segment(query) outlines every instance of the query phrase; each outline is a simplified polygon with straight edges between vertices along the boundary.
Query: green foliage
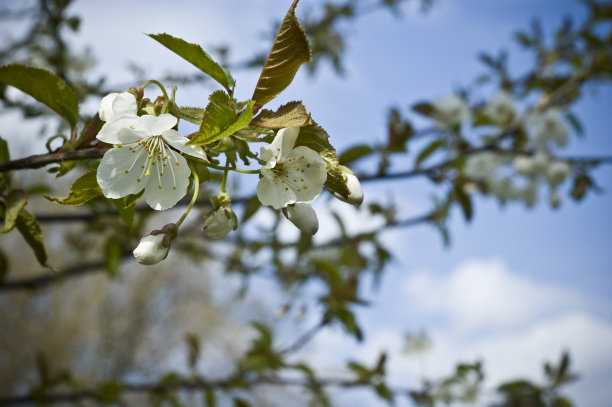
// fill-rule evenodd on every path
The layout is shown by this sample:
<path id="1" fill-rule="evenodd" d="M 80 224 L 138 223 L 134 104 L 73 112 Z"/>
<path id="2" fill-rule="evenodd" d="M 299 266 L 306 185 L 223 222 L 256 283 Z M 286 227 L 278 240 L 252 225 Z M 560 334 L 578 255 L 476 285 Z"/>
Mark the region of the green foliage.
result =
<path id="1" fill-rule="evenodd" d="M 429 103 L 425 102 L 421 102 L 413 105 L 412 110 L 423 115 L 428 117 L 432 117 L 435 113 L 435 109 L 433 105 Z"/>
<path id="2" fill-rule="evenodd" d="M 269 129 L 278 129 L 292 127 L 300 127 L 308 125 L 312 123 L 309 114 L 301 101 L 293 101 L 279 107 L 277 111 L 273 111 L 264 109 L 251 121 L 250 125 Z"/>
<path id="3" fill-rule="evenodd" d="M 61 78 L 46 70 L 16 64 L 0 67 L 0 82 L 10 85 L 21 90 L 47 106 L 54 111 L 67 120 L 71 127 L 75 127 L 78 121 L 78 101 L 74 92 Z"/>
<path id="4" fill-rule="evenodd" d="M 123 253 L 123 248 L 122 241 L 117 235 L 111 235 L 107 240 L 104 246 L 104 260 L 106 269 L 108 273 L 112 278 L 118 275 L 119 270 Z"/>
<path id="5" fill-rule="evenodd" d="M 22 208 L 16 220 L 16 226 L 23 237 L 32 249 L 40 265 L 47 267 L 51 267 L 48 262 L 48 259 L 43 239 L 42 231 L 38 222 L 34 216 L 24 208 Z"/>
<path id="6" fill-rule="evenodd" d="M 257 106 L 263 106 L 286 88 L 292 81 L 300 66 L 304 63 L 311 61 L 311 52 L 307 37 L 302 28 L 295 15 L 295 9 L 299 0 L 294 0 L 282 23 L 275 39 L 271 50 L 265 63 L 252 98 L 255 102 Z"/>
<path id="7" fill-rule="evenodd" d="M 27 203 L 28 198 L 23 190 L 11 190 L 6 197 L 0 197 L 0 204 L 3 210 L 4 222 L 4 227 L 0 233 L 7 233 L 14 229 L 19 214 Z"/>
<path id="8" fill-rule="evenodd" d="M 194 124 L 201 125 L 205 111 L 206 110 L 201 108 L 195 107 L 180 107 L 171 101 L 168 106 L 169 106 L 169 113 L 179 118 L 190 122 Z"/>
<path id="9" fill-rule="evenodd" d="M 339 164 L 343 165 L 347 165 L 369 155 L 374 152 L 373 148 L 368 145 L 363 144 L 353 146 L 342 153 L 339 157 Z"/>
<path id="10" fill-rule="evenodd" d="M 417 167 L 430 156 L 438 150 L 444 146 L 444 141 L 439 139 L 434 140 L 421 150 L 417 157 L 415 162 L 415 166 Z"/>
<path id="11" fill-rule="evenodd" d="M 234 87 L 235 82 L 228 71 L 224 69 L 216 62 L 197 44 L 193 44 L 165 33 L 160 34 L 147 34 L 151 37 L 167 48 L 195 66 L 203 72 L 207 74 L 227 89 L 228 91 Z"/>
<path id="12" fill-rule="evenodd" d="M 327 178 L 325 186 L 330 192 L 335 192 L 346 198 L 350 193 L 345 183 L 345 177 L 339 166 L 339 162 L 335 148 L 329 143 L 329 136 L 325 130 L 317 124 L 313 122 L 313 124 L 307 126 L 301 127 L 295 146 L 306 146 L 319 153 L 325 160 L 327 164 Z"/>
<path id="13" fill-rule="evenodd" d="M 0 137 L 0 163 L 10 161 L 10 156 L 7 141 Z M 0 193 L 4 192 L 4 191 L 10 187 L 10 172 L 0 172 Z"/>
<path id="14" fill-rule="evenodd" d="M 202 123 L 198 132 L 187 144 L 199 145 L 208 144 L 231 135 L 248 126 L 252 118 L 254 101 L 248 101 L 242 113 L 238 116 L 232 105 L 232 101 L 226 93 L 222 91 L 216 91 L 210 95 L 208 104 L 203 115 Z"/>
<path id="15" fill-rule="evenodd" d="M 68 196 L 64 198 L 53 198 L 48 195 L 44 195 L 45 198 L 49 200 L 63 205 L 78 206 L 82 205 L 92 199 L 102 194 L 102 191 L 97 182 L 96 176 L 97 170 L 93 170 L 78 178 L 71 187 L 71 190 Z"/>

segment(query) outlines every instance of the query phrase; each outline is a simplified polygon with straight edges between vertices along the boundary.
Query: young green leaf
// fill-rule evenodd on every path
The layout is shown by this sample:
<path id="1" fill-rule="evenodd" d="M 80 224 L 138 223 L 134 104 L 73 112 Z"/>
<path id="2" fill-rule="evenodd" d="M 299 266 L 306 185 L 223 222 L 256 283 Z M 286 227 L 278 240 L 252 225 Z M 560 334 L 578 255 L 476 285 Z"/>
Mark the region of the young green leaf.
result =
<path id="1" fill-rule="evenodd" d="M 229 97 L 224 91 L 217 91 L 212 93 L 209 98 L 209 103 L 204 112 L 201 126 L 199 132 L 187 143 L 199 145 L 207 144 L 228 136 L 248 126 L 252 119 L 252 109 L 255 101 L 248 101 L 243 112 L 237 118 Z"/>
<path id="2" fill-rule="evenodd" d="M 374 152 L 374 151 L 370 146 L 363 144 L 357 145 L 352 147 L 345 151 L 340 155 L 339 160 L 340 164 L 345 165 L 358 160 Z"/>
<path id="3" fill-rule="evenodd" d="M 418 167 L 421 163 L 437 150 L 443 146 L 444 142 L 441 140 L 435 140 L 432 142 L 423 149 L 419 154 L 416 159 L 415 165 Z"/>
<path id="4" fill-rule="evenodd" d="M 10 156 L 8 148 L 8 144 L 5 140 L 0 137 L 0 163 L 10 161 Z M 0 193 L 3 192 L 10 187 L 10 172 L 0 172 Z"/>
<path id="5" fill-rule="evenodd" d="M 262 110 L 260 114 L 251 121 L 251 126 L 254 126 L 271 129 L 278 129 L 290 127 L 300 127 L 308 125 L 312 123 L 309 114 L 301 101 L 293 101 L 281 106 L 277 111 L 266 110 Z"/>
<path id="6" fill-rule="evenodd" d="M 48 195 L 44 195 L 45 198 L 53 202 L 65 205 L 79 206 L 96 197 L 102 194 L 102 191 L 97 182 L 96 175 L 96 170 L 92 170 L 78 178 L 73 184 L 70 192 L 68 196 L 64 198 L 53 198 Z"/>
<path id="7" fill-rule="evenodd" d="M 432 104 L 425 102 L 421 102 L 423 103 L 418 103 L 412 106 L 412 108 L 414 111 L 426 116 L 430 117 L 434 114 L 435 110 L 435 109 Z"/>
<path id="8" fill-rule="evenodd" d="M 27 196 L 23 190 L 12 190 L 6 197 L 4 200 L 4 228 L 0 233 L 7 233 L 11 231 L 15 226 L 15 224 L 20 212 L 25 206 L 27 202 Z"/>
<path id="9" fill-rule="evenodd" d="M 252 98 L 256 103 L 257 106 L 262 106 L 271 100 L 289 85 L 302 64 L 311 61 L 311 52 L 307 37 L 304 31 L 300 25 L 295 15 L 295 9 L 299 0 L 294 0 L 282 23 L 275 39 L 274 43 L 265 63 Z"/>
<path id="10" fill-rule="evenodd" d="M 113 235 L 106 242 L 104 246 L 104 261 L 106 269 L 108 273 L 112 278 L 118 275 L 123 249 L 121 241 L 118 237 Z"/>
<path id="11" fill-rule="evenodd" d="M 46 70 L 16 64 L 0 67 L 0 82 L 10 85 L 21 90 L 47 106 L 56 112 L 67 120 L 71 127 L 75 127 L 78 121 L 78 101 L 76 96 L 72 89 L 58 76 Z"/>
<path id="12" fill-rule="evenodd" d="M 199 45 L 191 43 L 179 38 L 177 38 L 165 33 L 159 34 L 147 34 L 149 36 L 199 69 L 210 76 L 228 90 L 234 87 L 235 82 L 227 70 L 224 69 L 207 54 Z"/>
<path id="13" fill-rule="evenodd" d="M 301 127 L 295 146 L 306 146 L 317 152 L 324 158 L 327 163 L 327 178 L 325 186 L 330 192 L 335 192 L 348 199 L 350 192 L 345 182 L 345 177 L 339 166 L 339 162 L 336 151 L 333 146 L 329 143 L 329 136 L 323 128 L 313 122 L 313 124 L 307 126 Z"/>
<path id="14" fill-rule="evenodd" d="M 42 231 L 36 218 L 24 208 L 19 213 L 16 223 L 17 228 L 34 252 L 39 264 L 45 267 L 49 267 L 47 253 L 44 245 Z"/>
<path id="15" fill-rule="evenodd" d="M 201 108 L 191 107 L 180 107 L 175 104 L 171 102 L 169 105 L 169 113 L 179 118 L 190 122 L 194 124 L 201 125 L 203 117 L 205 110 Z"/>

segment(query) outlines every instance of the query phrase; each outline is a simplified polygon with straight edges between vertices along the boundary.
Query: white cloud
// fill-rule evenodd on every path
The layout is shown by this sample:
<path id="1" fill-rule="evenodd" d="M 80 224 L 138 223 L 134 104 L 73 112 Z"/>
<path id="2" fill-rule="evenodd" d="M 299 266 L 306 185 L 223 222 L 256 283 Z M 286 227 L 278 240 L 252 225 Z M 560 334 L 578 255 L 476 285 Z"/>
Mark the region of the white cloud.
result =
<path id="1" fill-rule="evenodd" d="M 322 374 L 338 374 L 342 365 L 348 360 L 357 360 L 372 366 L 381 352 L 386 351 L 389 355 L 387 370 L 390 383 L 395 386 L 418 386 L 420 377 L 439 378 L 450 374 L 457 362 L 483 361 L 486 377 L 485 387 L 492 390 L 500 382 L 523 377 L 543 384 L 543 363 L 547 361 L 556 364 L 564 350 L 570 351 L 572 371 L 579 374 L 580 380 L 568 387 L 566 392 L 578 405 L 605 406 L 612 397 L 612 390 L 605 380 L 612 376 L 612 321 L 600 316 L 611 305 L 596 302 L 568 287 L 535 281 L 510 270 L 502 260 L 471 260 L 463 263 L 446 275 L 423 272 L 411 273 L 404 281 L 405 296 L 401 303 L 397 303 L 393 320 L 386 319 L 384 327 L 375 319 L 362 318 L 365 330 L 370 334 L 365 344 L 350 343 L 340 330 L 327 330 L 302 352 L 301 356 L 317 366 Z M 429 321 L 424 327 L 432 338 L 433 348 L 420 359 L 403 354 L 404 339 L 406 320 L 415 315 L 419 315 L 421 321 Z M 341 398 L 349 406 L 354 396 Z M 370 397 L 360 393 L 357 397 Z"/>
<path id="2" fill-rule="evenodd" d="M 452 328 L 461 334 L 471 334 L 523 326 L 539 319 L 561 311 L 586 307 L 588 301 L 575 292 L 567 288 L 550 284 L 538 283 L 509 270 L 502 260 L 474 260 L 465 262 L 447 275 L 438 275 L 424 271 L 411 274 L 404 282 L 404 288 L 411 301 L 416 303 L 419 309 L 448 319 Z"/>

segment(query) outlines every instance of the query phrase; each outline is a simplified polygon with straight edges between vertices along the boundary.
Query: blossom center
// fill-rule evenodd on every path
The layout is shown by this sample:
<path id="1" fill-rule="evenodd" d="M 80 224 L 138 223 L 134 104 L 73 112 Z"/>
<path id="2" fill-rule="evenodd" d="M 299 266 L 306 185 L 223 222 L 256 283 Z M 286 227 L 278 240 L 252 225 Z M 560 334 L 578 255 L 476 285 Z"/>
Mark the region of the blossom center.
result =
<path id="1" fill-rule="evenodd" d="M 173 161 L 176 166 L 181 165 L 176 157 L 177 153 L 167 146 L 161 135 L 157 135 L 148 137 L 136 143 L 128 145 L 128 149 L 134 154 L 134 159 L 129 168 L 125 170 L 126 174 L 133 170 L 140 171 L 140 176 L 135 180 L 140 183 L 144 177 L 150 177 L 152 172 L 157 179 L 158 189 L 162 189 L 162 185 L 172 185 L 172 189 L 176 191 L 176 178 L 173 166 L 167 164 Z M 172 178 L 172 182 L 163 182 L 164 176 Z"/>

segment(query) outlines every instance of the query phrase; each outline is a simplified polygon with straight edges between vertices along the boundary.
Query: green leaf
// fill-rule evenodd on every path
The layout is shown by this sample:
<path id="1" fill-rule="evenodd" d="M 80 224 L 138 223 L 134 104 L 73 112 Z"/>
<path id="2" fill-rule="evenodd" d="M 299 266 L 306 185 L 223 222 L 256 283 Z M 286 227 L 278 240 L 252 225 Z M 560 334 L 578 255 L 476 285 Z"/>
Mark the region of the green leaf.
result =
<path id="1" fill-rule="evenodd" d="M 209 387 L 205 389 L 204 393 L 205 403 L 206 407 L 215 407 L 216 405 L 216 397 L 215 393 L 213 389 Z"/>
<path id="2" fill-rule="evenodd" d="M 78 121 L 78 101 L 76 96 L 72 89 L 58 76 L 46 70 L 16 64 L 0 67 L 0 82 L 13 86 L 33 97 L 53 110 L 66 119 L 69 123 L 71 127 L 75 127 Z"/>
<path id="3" fill-rule="evenodd" d="M 583 136 L 584 134 L 584 129 L 579 119 L 573 114 L 569 112 L 564 115 L 578 136 Z"/>
<path id="4" fill-rule="evenodd" d="M 438 149 L 442 147 L 445 143 L 441 140 L 434 140 L 433 142 L 428 145 L 421 151 L 417 157 L 415 164 L 417 167 L 426 159 Z"/>
<path id="5" fill-rule="evenodd" d="M 255 195 L 248 199 L 247 199 L 244 205 L 244 210 L 242 216 L 241 223 L 244 223 L 252 217 L 261 207 L 261 203 L 256 195 Z"/>
<path id="6" fill-rule="evenodd" d="M 9 269 L 9 261 L 7 256 L 0 249 L 0 282 L 4 281 L 5 278 L 8 273 Z"/>
<path id="7" fill-rule="evenodd" d="M 26 241 L 30 246 L 34 252 L 39 264 L 45 267 L 50 267 L 43 239 L 42 231 L 38 222 L 34 216 L 24 208 L 20 212 L 16 222 L 16 226 Z"/>
<path id="8" fill-rule="evenodd" d="M 114 204 L 118 211 L 120 216 L 123 220 L 127 226 L 130 231 L 134 231 L 133 226 L 135 214 L 135 203 L 138 198 L 141 194 L 136 195 L 129 195 L 125 197 L 117 199 L 111 199 L 111 202 Z"/>
<path id="9" fill-rule="evenodd" d="M 98 390 L 95 397 L 100 402 L 108 404 L 113 404 L 118 403 L 120 396 L 124 389 L 124 385 L 122 383 L 115 381 L 111 381 L 103 384 Z"/>
<path id="10" fill-rule="evenodd" d="M 201 354 L 200 338 L 196 334 L 188 333 L 185 338 L 188 348 L 188 363 L 189 367 L 193 370 L 196 366 Z"/>
<path id="11" fill-rule="evenodd" d="M 469 195 L 464 191 L 464 187 L 465 183 L 461 180 L 455 180 L 454 187 L 455 199 L 460 205 L 464 214 L 465 220 L 469 222 L 472 218 L 473 214 L 473 209 L 471 200 Z"/>
<path id="12" fill-rule="evenodd" d="M 180 107 L 175 104 L 171 102 L 169 105 L 169 113 L 179 118 L 190 122 L 194 124 L 201 125 L 203 117 L 205 110 L 201 108 L 193 107 Z"/>
<path id="13" fill-rule="evenodd" d="M 225 137 L 229 136 L 242 129 L 248 126 L 252 118 L 254 101 L 248 101 L 243 112 L 237 117 L 235 112 L 231 105 L 231 101 L 228 95 L 222 91 L 217 91 L 210 95 L 208 104 L 203 115 L 202 123 L 199 132 L 186 144 L 194 144 L 199 145 L 208 144 Z"/>
<path id="14" fill-rule="evenodd" d="M 15 226 L 16 221 L 21 211 L 25 206 L 28 200 L 27 196 L 23 190 L 11 190 L 4 200 L 4 228 L 0 233 L 7 233 L 11 231 Z"/>
<path id="15" fill-rule="evenodd" d="M 317 152 L 324 158 L 327 163 L 327 178 L 325 186 L 330 192 L 336 192 L 347 199 L 350 192 L 345 182 L 345 177 L 339 166 L 339 162 L 336 151 L 333 146 L 329 143 L 329 136 L 323 128 L 313 122 L 313 124 L 307 126 L 301 127 L 295 146 L 305 146 L 310 148 Z"/>
<path id="16" fill-rule="evenodd" d="M 116 236 L 111 236 L 106 242 L 104 246 L 104 261 L 106 269 L 108 273 L 112 278 L 118 275 L 121 259 L 123 252 L 123 248 L 121 243 L 121 239 Z"/>
<path id="17" fill-rule="evenodd" d="M 199 45 L 190 43 L 182 39 L 174 37 L 165 33 L 159 34 L 147 34 L 152 38 L 167 48 L 195 66 L 203 72 L 210 76 L 228 90 L 234 86 L 235 82 L 227 70 L 224 69 L 207 54 Z"/>
<path id="18" fill-rule="evenodd" d="M 294 0 L 282 23 L 275 39 L 274 43 L 265 63 L 252 98 L 256 102 L 257 106 L 262 106 L 271 100 L 289 85 L 302 64 L 311 61 L 311 52 L 307 37 L 304 31 L 300 25 L 295 15 L 295 9 L 299 0 Z"/>
<path id="19" fill-rule="evenodd" d="M 414 111 L 426 116 L 431 117 L 434 113 L 435 112 L 435 108 L 430 103 L 422 102 L 423 103 L 418 103 L 412 106 L 412 108 Z"/>
<path id="20" fill-rule="evenodd" d="M 10 154 L 8 148 L 8 143 L 4 139 L 0 137 L 0 163 L 10 161 Z M 7 172 L 0 172 L 0 193 L 10 187 L 10 172 L 6 171 Z"/>
<path id="21" fill-rule="evenodd" d="M 96 175 L 97 170 L 93 170 L 78 178 L 71 187 L 71 190 L 68 196 L 64 198 L 53 198 L 48 195 L 44 195 L 45 198 L 51 201 L 64 205 L 79 206 L 102 194 L 102 191 L 97 182 Z"/>
<path id="22" fill-rule="evenodd" d="M 364 144 L 358 145 L 352 147 L 345 151 L 340 155 L 339 160 L 340 164 L 345 165 L 349 164 L 362 158 L 368 155 L 373 153 L 374 151 L 370 146 Z"/>
<path id="23" fill-rule="evenodd" d="M 262 110 L 260 114 L 251 121 L 251 126 L 254 126 L 271 129 L 278 129 L 290 127 L 300 127 L 308 125 L 312 123 L 310 116 L 305 107 L 301 101 L 293 101 L 279 107 L 277 111 L 266 110 Z"/>

